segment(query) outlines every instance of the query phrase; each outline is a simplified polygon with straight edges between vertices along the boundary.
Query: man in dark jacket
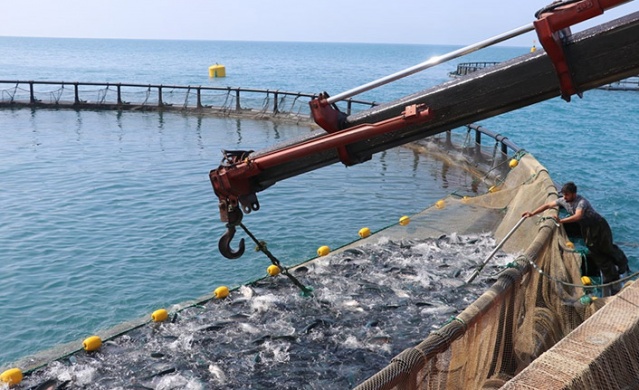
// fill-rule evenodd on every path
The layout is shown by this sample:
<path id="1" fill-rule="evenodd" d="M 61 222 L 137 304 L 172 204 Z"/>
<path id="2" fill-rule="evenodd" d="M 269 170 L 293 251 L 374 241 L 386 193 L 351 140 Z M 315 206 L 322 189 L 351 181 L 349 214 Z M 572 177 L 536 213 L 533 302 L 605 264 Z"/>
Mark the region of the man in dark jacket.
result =
<path id="1" fill-rule="evenodd" d="M 531 212 L 524 212 L 521 217 L 529 217 L 540 213 L 550 208 L 560 206 L 571 215 L 565 218 L 554 217 L 559 224 L 578 223 L 585 243 L 590 253 L 589 256 L 601 271 L 603 278 L 603 283 L 613 282 L 619 279 L 621 274 L 629 272 L 627 257 L 621 249 L 613 243 L 613 237 L 611 229 L 606 219 L 596 212 L 587 199 L 577 194 L 577 186 L 572 182 L 568 182 L 562 188 L 563 197 L 543 205 Z M 616 293 L 620 288 L 613 286 L 612 293 Z"/>

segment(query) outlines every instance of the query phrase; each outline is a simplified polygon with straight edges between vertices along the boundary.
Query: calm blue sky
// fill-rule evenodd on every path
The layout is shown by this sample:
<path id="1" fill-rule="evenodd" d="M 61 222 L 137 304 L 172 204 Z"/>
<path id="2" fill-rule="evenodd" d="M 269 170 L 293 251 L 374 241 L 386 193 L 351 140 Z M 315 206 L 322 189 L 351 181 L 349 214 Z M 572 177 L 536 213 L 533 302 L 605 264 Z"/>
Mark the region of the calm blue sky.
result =
<path id="1" fill-rule="evenodd" d="M 482 1 L 458 0 L 427 1 L 421 0 L 370 1 L 356 0 L 326 0 L 318 2 L 285 0 L 266 1 L 262 0 L 109 0 L 103 1 L 81 0 L 28 0 L 10 1 L 4 0 L 0 14 L 0 36 L 158 39 L 341 42 L 443 44 L 471 44 L 527 24 L 533 21 L 535 11 L 548 4 L 551 0 L 486 0 Z M 635 0 L 611 10 L 584 26 L 575 27 L 574 31 L 627 14 L 639 11 L 639 0 Z M 515 46 L 530 46 L 535 38 L 532 32 L 505 44 Z"/>

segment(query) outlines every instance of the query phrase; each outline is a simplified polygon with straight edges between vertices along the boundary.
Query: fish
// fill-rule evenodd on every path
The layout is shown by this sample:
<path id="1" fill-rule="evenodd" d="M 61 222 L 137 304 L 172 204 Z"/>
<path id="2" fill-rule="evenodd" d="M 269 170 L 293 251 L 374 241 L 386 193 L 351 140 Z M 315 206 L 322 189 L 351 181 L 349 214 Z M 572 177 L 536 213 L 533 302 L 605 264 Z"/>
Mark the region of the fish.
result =
<path id="1" fill-rule="evenodd" d="M 360 257 L 367 256 L 367 254 L 364 250 L 357 248 L 350 248 L 343 251 L 344 254 L 348 254 L 353 256 L 356 257 Z"/>
<path id="2" fill-rule="evenodd" d="M 220 367 L 216 365 L 210 364 L 208 368 L 209 372 L 219 381 L 221 382 L 225 382 L 226 380 L 226 376 L 225 374 Z"/>
<path id="3" fill-rule="evenodd" d="M 283 340 L 287 341 L 292 342 L 297 340 L 297 337 L 293 335 L 277 335 L 275 336 L 266 334 L 250 342 L 253 344 L 257 344 L 259 345 L 264 343 L 265 341 L 270 340 Z"/>
<path id="4" fill-rule="evenodd" d="M 230 302 L 230 305 L 235 306 L 243 305 L 244 304 L 250 301 L 250 299 L 249 298 L 241 297 L 243 298 L 238 298 Z"/>
<path id="5" fill-rule="evenodd" d="M 133 384 L 132 390 L 153 390 L 156 388 L 148 387 L 146 386 L 138 383 L 134 383 L 136 384 Z"/>
<path id="6" fill-rule="evenodd" d="M 246 314 L 240 313 L 235 313 L 228 317 L 230 319 L 236 321 L 244 321 L 250 318 L 250 316 Z"/>
<path id="7" fill-rule="evenodd" d="M 226 326 L 235 323 L 232 321 L 227 321 L 223 322 L 217 322 L 210 324 L 202 326 L 194 330 L 194 332 L 199 332 L 214 331 L 222 329 Z"/>
<path id="8" fill-rule="evenodd" d="M 380 322 L 376 319 L 372 320 L 370 320 L 366 323 L 365 327 L 369 328 L 374 327 L 378 327 Z"/>
<path id="9" fill-rule="evenodd" d="M 313 329 L 318 326 L 323 325 L 325 326 L 334 324 L 333 323 L 333 321 L 327 319 L 319 318 L 307 325 L 302 329 L 301 333 L 307 334 L 308 333 Z"/>
<path id="10" fill-rule="evenodd" d="M 387 344 L 391 342 L 392 338 L 389 336 L 374 336 L 368 340 L 369 343 L 376 344 Z"/>
<path id="11" fill-rule="evenodd" d="M 165 364 L 157 364 L 159 365 L 154 365 L 150 368 L 152 368 L 152 373 L 142 378 L 144 380 L 149 380 L 159 376 L 161 376 L 175 372 L 177 370 L 176 367 L 167 365 Z"/>
<path id="12" fill-rule="evenodd" d="M 317 286 L 314 299 L 301 299 L 295 286 L 284 278 L 270 278 L 241 290 L 240 296 L 180 311 L 180 324 L 143 327 L 132 331 L 116 346 L 111 341 L 100 356 L 99 368 L 87 364 L 85 354 L 67 357 L 63 370 L 93 372 L 112 388 L 147 390 L 158 388 L 158 382 L 184 383 L 194 373 L 195 377 L 206 378 L 218 387 L 239 388 L 249 381 L 254 387 L 279 388 L 335 388 L 349 388 L 375 372 L 370 367 L 385 364 L 395 351 L 418 342 L 422 339 L 418 329 L 429 329 L 442 323 L 467 305 L 469 300 L 483 292 L 479 283 L 452 288 L 445 287 L 459 283 L 451 276 L 460 269 L 463 276 L 468 266 L 461 263 L 460 257 L 474 248 L 467 248 L 461 254 L 444 241 L 439 242 L 444 249 L 435 249 L 435 240 L 418 241 L 412 250 L 398 247 L 407 243 L 398 241 L 381 248 L 372 244 L 361 250 L 352 250 L 345 256 L 351 261 L 344 261 L 337 253 L 321 267 L 312 267 L 304 277 L 308 283 Z M 45 376 L 33 377 L 25 388 L 29 389 L 48 378 L 58 378 L 57 366 Z M 284 356 L 288 360 L 285 377 L 279 370 L 272 370 L 272 363 Z M 134 373 L 126 379 L 107 373 L 131 369 Z M 49 390 L 63 390 L 59 383 Z M 352 280 L 345 277 L 344 273 L 354 273 Z M 305 386 L 312 375 L 313 386 Z M 492 247 L 487 246 L 480 251 L 490 251 Z M 76 388 L 72 381 L 68 389 Z M 313 361 L 311 370 L 306 364 Z"/>
<path id="13" fill-rule="evenodd" d="M 53 379 L 50 379 L 40 384 L 35 387 L 31 388 L 31 390 L 56 390 L 58 389 L 58 385 L 57 380 Z"/>

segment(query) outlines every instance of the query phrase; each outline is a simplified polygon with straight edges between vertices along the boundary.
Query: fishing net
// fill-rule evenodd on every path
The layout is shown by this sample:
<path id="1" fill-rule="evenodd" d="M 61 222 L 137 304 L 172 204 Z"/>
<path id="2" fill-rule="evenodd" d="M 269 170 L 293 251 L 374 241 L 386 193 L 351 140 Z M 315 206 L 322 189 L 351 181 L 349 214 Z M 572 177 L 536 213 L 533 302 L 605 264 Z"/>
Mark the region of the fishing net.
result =
<path id="1" fill-rule="evenodd" d="M 222 302 L 208 296 L 172 309 L 173 319 L 167 324 L 149 324 L 145 318 L 103 332 L 105 345 L 100 354 L 80 353 L 76 342 L 18 364 L 32 370 L 22 387 L 41 388 L 50 382 L 63 388 L 268 388 L 445 389 L 550 388 L 600 389 L 631 388 L 638 381 L 637 338 L 639 292 L 632 284 L 613 297 L 596 299 L 595 287 L 581 285 L 583 255 L 569 243 L 565 230 L 550 219 L 555 210 L 521 221 L 521 214 L 558 197 L 556 186 L 544 167 L 532 156 L 520 150 L 504 154 L 503 141 L 481 143 L 470 127 L 460 134 L 442 133 L 409 146 L 442 161 L 440 176 L 461 168 L 472 172 L 481 190 L 453 194 L 411 218 L 409 225 L 389 227 L 383 231 L 385 246 L 374 236 L 349 244 L 328 257 L 290 268 L 297 277 L 316 287 L 314 301 L 289 292 L 296 287 L 283 278 L 258 280 Z M 476 282 L 464 285 L 461 279 L 482 266 L 484 240 L 491 234 L 507 254 L 508 266 L 486 267 Z M 464 259 L 461 277 L 451 276 L 445 259 L 430 261 L 424 248 L 441 252 L 443 247 L 457 247 L 446 255 Z M 471 304 L 453 308 L 437 304 L 454 295 L 468 298 Z M 390 359 L 391 341 L 407 349 Z M 373 308 L 368 312 L 353 304 L 370 296 L 374 299 L 362 306 Z M 430 298 L 420 297 L 429 274 Z M 422 260 L 430 272 L 409 270 Z M 396 289 L 416 292 L 413 298 L 396 295 Z M 281 320 L 292 313 L 300 326 Z M 457 240 L 477 243 L 474 249 Z"/>
<path id="2" fill-rule="evenodd" d="M 516 254 L 516 258 L 489 289 L 448 324 L 430 333 L 423 342 L 398 354 L 387 367 L 359 385 L 356 389 L 435 389 L 560 388 L 593 389 L 632 388 L 638 381 L 639 364 L 636 358 L 639 343 L 635 337 L 639 314 L 636 308 L 639 292 L 629 284 L 617 296 L 597 299 L 591 288 L 585 288 L 581 282 L 582 255 L 571 246 L 564 228 L 559 228 L 550 217 L 558 211 L 551 209 L 539 216 L 527 218 L 502 246 L 505 251 Z M 429 209 L 415 221 L 427 230 L 430 223 L 440 231 L 463 231 L 470 228 L 494 229 L 496 240 L 502 240 L 521 218 L 521 214 L 558 197 L 557 189 L 545 168 L 532 155 L 524 155 L 513 169 L 487 194 L 474 197 L 452 197 L 446 200 L 446 208 L 438 210 Z M 601 310 L 606 301 L 613 301 Z"/>

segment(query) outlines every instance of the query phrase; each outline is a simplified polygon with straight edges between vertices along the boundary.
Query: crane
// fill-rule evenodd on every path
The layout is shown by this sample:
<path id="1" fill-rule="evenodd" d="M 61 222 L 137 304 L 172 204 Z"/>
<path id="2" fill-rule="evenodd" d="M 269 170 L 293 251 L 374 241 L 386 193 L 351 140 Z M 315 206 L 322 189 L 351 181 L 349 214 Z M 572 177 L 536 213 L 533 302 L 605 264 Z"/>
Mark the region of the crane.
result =
<path id="1" fill-rule="evenodd" d="M 220 254 L 232 260 L 241 257 L 246 248 L 242 238 L 237 250 L 231 249 L 231 242 L 244 215 L 260 209 L 257 193 L 282 180 L 339 162 L 347 166 L 366 162 L 374 154 L 400 145 L 559 96 L 569 102 L 574 94 L 581 97 L 584 91 L 639 74 L 639 12 L 573 35 L 570 26 L 601 14 L 606 10 L 630 0 L 565 0 L 551 4 L 537 12 L 533 23 L 423 63 L 335 96 L 323 92 L 309 102 L 313 119 L 325 132 L 269 150 L 255 152 L 248 150 L 224 151 L 220 166 L 210 171 L 209 177 L 218 201 L 221 221 L 226 223 L 227 230 L 219 241 Z M 500 63 L 495 66 L 355 114 L 347 115 L 339 110 L 335 103 L 361 92 L 398 79 L 451 59 L 532 30 L 536 32 L 543 49 Z"/>

